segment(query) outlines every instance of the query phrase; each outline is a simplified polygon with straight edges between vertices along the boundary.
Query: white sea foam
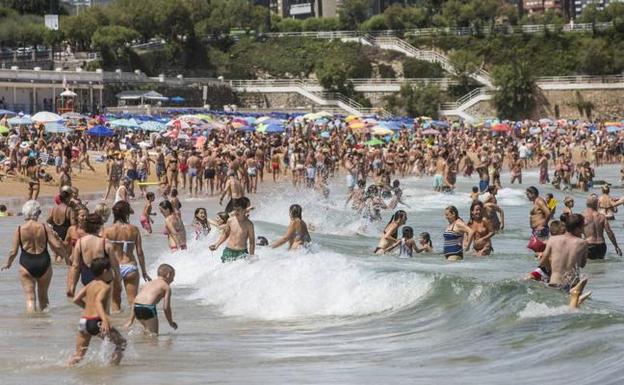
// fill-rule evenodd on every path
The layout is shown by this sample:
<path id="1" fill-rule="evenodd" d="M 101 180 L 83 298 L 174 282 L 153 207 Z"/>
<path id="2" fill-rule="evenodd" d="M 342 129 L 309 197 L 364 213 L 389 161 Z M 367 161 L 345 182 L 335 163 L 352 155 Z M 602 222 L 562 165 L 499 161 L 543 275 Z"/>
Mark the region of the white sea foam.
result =
<path id="1" fill-rule="evenodd" d="M 578 312 L 578 310 L 572 309 L 567 305 L 555 306 L 550 306 L 546 304 L 532 301 L 529 301 L 523 310 L 518 313 L 520 319 L 526 319 L 548 317 L 557 316 L 571 313 Z"/>
<path id="2" fill-rule="evenodd" d="M 430 290 L 433 280 L 413 272 L 377 272 L 356 260 L 331 252 L 306 253 L 300 252 L 288 252 L 263 248 L 257 251 L 260 258 L 251 264 L 247 259 L 225 264 L 219 262 L 220 250 L 212 254 L 204 248 L 166 255 L 156 263 L 168 262 L 176 268 L 176 283 L 196 288 L 190 299 L 218 307 L 224 315 L 267 320 L 284 320 L 317 317 L 346 316 L 361 316 L 402 309 L 413 305 Z"/>

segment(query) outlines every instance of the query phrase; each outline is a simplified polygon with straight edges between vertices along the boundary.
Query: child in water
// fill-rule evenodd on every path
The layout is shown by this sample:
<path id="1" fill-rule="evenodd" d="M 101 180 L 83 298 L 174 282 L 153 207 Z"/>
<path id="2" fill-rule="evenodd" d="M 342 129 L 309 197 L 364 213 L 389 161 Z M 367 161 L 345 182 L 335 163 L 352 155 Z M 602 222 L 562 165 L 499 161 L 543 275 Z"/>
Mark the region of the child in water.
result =
<path id="1" fill-rule="evenodd" d="M 186 250 L 187 247 L 186 242 L 186 231 L 183 223 L 179 215 L 177 215 L 170 201 L 162 201 L 159 205 L 161 212 L 165 218 L 165 228 L 171 251 Z"/>
<path id="2" fill-rule="evenodd" d="M 151 224 L 153 221 L 151 218 L 152 215 L 156 215 L 156 213 L 152 213 L 152 204 L 155 199 L 155 194 L 152 192 L 148 192 L 146 195 L 146 202 L 142 214 L 140 218 L 140 222 L 143 228 L 150 234 L 152 234 L 152 228 Z"/>
<path id="3" fill-rule="evenodd" d="M 421 251 L 426 253 L 433 252 L 433 250 L 431 238 L 429 233 L 427 232 L 422 232 L 419 237 L 419 241 L 418 243 L 421 248 L 422 248 Z"/>
<path id="4" fill-rule="evenodd" d="M 161 264 L 157 270 L 158 277 L 155 279 L 146 283 L 136 297 L 131 318 L 126 325 L 127 328 L 131 327 L 136 317 L 143 326 L 147 332 L 158 334 L 159 330 L 159 325 L 156 306 L 164 297 L 163 309 L 167 320 L 170 326 L 176 331 L 178 326 L 173 320 L 171 306 L 171 290 L 170 286 L 174 279 L 175 275 L 175 271 L 173 267 L 167 264 Z"/>
<path id="5" fill-rule="evenodd" d="M 402 238 L 398 240 L 392 245 L 383 251 L 387 253 L 399 247 L 399 258 L 410 258 L 414 256 L 414 252 L 419 253 L 423 251 L 423 249 L 419 249 L 414 239 L 414 232 L 412 227 L 408 226 L 404 226 L 402 229 Z"/>
<path id="6" fill-rule="evenodd" d="M 477 201 L 479 201 L 479 195 L 480 195 L 478 186 L 473 186 L 470 195 L 471 199 L 473 203 Z"/>
<path id="7" fill-rule="evenodd" d="M 197 208 L 194 214 L 194 218 L 192 223 L 194 228 L 195 235 L 195 239 L 198 240 L 205 237 L 210 233 L 211 229 L 210 225 L 208 221 L 206 209 L 204 208 Z"/>
<path id="8" fill-rule="evenodd" d="M 81 316 L 79 324 L 79 331 L 77 335 L 76 352 L 70 360 L 69 365 L 72 366 L 81 361 L 86 353 L 92 336 L 97 336 L 103 339 L 107 338 L 111 340 L 115 346 L 115 350 L 110 360 L 111 364 L 118 365 L 122 357 L 126 345 L 126 341 L 117 330 L 110 325 L 109 310 L 111 294 L 111 284 L 113 277 L 111 264 L 109 258 L 97 258 L 92 261 L 90 268 L 91 273 L 95 276 L 94 280 L 80 290 L 74 297 L 73 302 L 84 309 Z"/>
<path id="9" fill-rule="evenodd" d="M 178 190 L 174 187 L 171 191 L 170 197 L 169 201 L 170 201 L 173 207 L 176 214 L 180 215 L 181 209 L 181 203 L 178 197 Z"/>

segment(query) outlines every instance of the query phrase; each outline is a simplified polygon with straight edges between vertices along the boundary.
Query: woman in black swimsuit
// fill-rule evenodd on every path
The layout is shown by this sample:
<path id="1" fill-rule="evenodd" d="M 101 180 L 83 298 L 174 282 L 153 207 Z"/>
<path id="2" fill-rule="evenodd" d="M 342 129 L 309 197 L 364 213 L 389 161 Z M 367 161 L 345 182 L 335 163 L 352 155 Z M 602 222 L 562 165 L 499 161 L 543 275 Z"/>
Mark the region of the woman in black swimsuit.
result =
<path id="1" fill-rule="evenodd" d="M 72 214 L 72 210 L 69 206 L 71 201 L 72 195 L 71 190 L 64 190 L 59 193 L 60 203 L 51 210 L 47 221 L 60 239 L 66 239 L 67 233 L 72 223 L 71 218 Z M 55 259 L 56 262 L 60 262 L 58 254 Z M 69 265 L 69 260 L 65 262 Z"/>
<path id="2" fill-rule="evenodd" d="M 26 296 L 27 311 L 33 313 L 36 309 L 36 301 L 39 300 L 39 310 L 44 310 L 48 305 L 48 290 L 52 276 L 51 261 L 48 249 L 49 244 L 58 255 L 66 257 L 67 251 L 63 242 L 48 226 L 37 222 L 41 212 L 41 206 L 37 201 L 31 200 L 25 203 L 22 209 L 26 222 L 17 228 L 14 235 L 12 247 L 7 261 L 1 270 L 9 269 L 17 255 L 18 249 L 22 249 L 19 260 L 20 266 L 19 277 Z"/>

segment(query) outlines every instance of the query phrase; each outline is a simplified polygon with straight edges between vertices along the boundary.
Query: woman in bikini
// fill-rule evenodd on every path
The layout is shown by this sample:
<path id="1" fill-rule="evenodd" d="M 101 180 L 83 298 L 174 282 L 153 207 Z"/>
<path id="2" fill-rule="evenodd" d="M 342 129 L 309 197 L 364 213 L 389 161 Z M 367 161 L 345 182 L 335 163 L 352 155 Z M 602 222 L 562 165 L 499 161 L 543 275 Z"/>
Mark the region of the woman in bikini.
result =
<path id="1" fill-rule="evenodd" d="M 398 235 L 399 228 L 405 224 L 407 220 L 407 216 L 406 212 L 402 210 L 397 210 L 393 215 L 388 223 L 385 228 L 381 238 L 374 252 L 379 255 L 384 254 L 384 250 L 390 247 L 397 242 L 399 238 Z"/>
<path id="2" fill-rule="evenodd" d="M 474 235 L 473 230 L 465 224 L 463 220 L 459 217 L 457 208 L 454 206 L 448 206 L 445 210 L 445 217 L 449 224 L 443 233 L 444 243 L 444 254 L 446 259 L 450 261 L 457 261 L 463 259 L 463 252 L 470 250 Z M 467 234 L 467 239 L 464 243 L 464 238 Z"/>
<path id="3" fill-rule="evenodd" d="M 117 253 L 121 280 L 126 291 L 128 306 L 132 306 L 138 290 L 139 284 L 139 266 L 145 282 L 150 280 L 145 267 L 145 260 L 140 232 L 137 226 L 129 224 L 129 217 L 131 212 L 130 205 L 124 201 L 120 201 L 115 204 L 112 209 L 114 221 L 112 225 L 104 229 L 102 233 L 103 238 L 107 239 L 114 247 Z M 113 287 L 113 296 L 112 307 L 113 311 L 120 311 L 121 307 L 121 286 L 115 284 Z"/>
<path id="4" fill-rule="evenodd" d="M 483 202 L 477 201 L 472 203 L 470 210 L 470 220 L 468 225 L 474 233 L 474 242 L 473 246 L 476 256 L 488 256 L 493 250 L 491 243 L 491 239 L 494 235 L 495 231 L 493 226 L 488 219 L 484 218 L 484 213 L 485 211 Z"/>
<path id="5" fill-rule="evenodd" d="M 288 250 L 297 249 L 307 246 L 311 241 L 311 239 L 307 225 L 302 219 L 302 208 L 299 204 L 294 204 L 289 207 L 290 221 L 286 234 L 271 245 L 270 248 L 276 248 L 287 242 L 289 243 Z"/>
<path id="6" fill-rule="evenodd" d="M 17 228 L 13 237 L 12 246 L 7 260 L 1 270 L 3 271 L 9 269 L 17 255 L 19 247 L 21 251 L 19 262 L 19 276 L 26 298 L 27 311 L 30 313 L 36 311 L 36 301 L 39 300 L 39 310 L 43 311 L 49 305 L 48 290 L 52 276 L 51 260 L 48 250 L 48 244 L 59 256 L 66 257 L 67 251 L 62 241 L 48 226 L 37 221 L 41 213 L 41 206 L 37 201 L 31 200 L 25 203 L 22 210 L 26 222 Z"/>
<path id="7" fill-rule="evenodd" d="M 86 234 L 77 241 L 72 253 L 71 259 L 72 263 L 68 273 L 66 295 L 70 298 L 74 297 L 76 286 L 79 280 L 85 286 L 95 279 L 90 269 L 91 263 L 95 258 L 109 258 L 114 274 L 114 281 L 119 285 L 120 277 L 117 253 L 113 245 L 100 235 L 103 223 L 101 215 L 96 213 L 92 213 L 87 215 L 85 222 L 85 229 Z"/>

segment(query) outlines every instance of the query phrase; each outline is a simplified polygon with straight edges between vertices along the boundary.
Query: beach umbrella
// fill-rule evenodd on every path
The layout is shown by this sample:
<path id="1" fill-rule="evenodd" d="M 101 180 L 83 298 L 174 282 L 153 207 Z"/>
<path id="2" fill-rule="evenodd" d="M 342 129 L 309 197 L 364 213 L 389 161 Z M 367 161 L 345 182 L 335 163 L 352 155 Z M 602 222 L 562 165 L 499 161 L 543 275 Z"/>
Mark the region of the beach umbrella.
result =
<path id="1" fill-rule="evenodd" d="M 45 131 L 49 133 L 66 133 L 70 131 L 66 126 L 57 122 L 49 122 L 44 124 L 45 128 Z"/>
<path id="2" fill-rule="evenodd" d="M 167 126 L 163 123 L 156 121 L 145 121 L 147 122 L 142 122 L 139 126 L 141 130 L 152 132 L 161 132 L 166 130 Z"/>
<path id="3" fill-rule="evenodd" d="M 328 131 L 324 131 L 322 132 L 321 132 L 320 136 L 323 138 L 330 138 L 330 133 Z"/>
<path id="4" fill-rule="evenodd" d="M 42 111 L 37 113 L 31 117 L 32 121 L 39 123 L 56 122 L 63 120 L 63 119 L 60 115 L 50 112 L 46 111 Z"/>
<path id="5" fill-rule="evenodd" d="M 170 101 L 176 103 L 183 103 L 185 100 L 185 98 L 179 96 L 175 96 L 170 98 Z"/>
<path id="6" fill-rule="evenodd" d="M 368 126 L 363 122 L 361 121 L 354 121 L 349 124 L 349 128 L 354 129 L 360 129 Z"/>
<path id="7" fill-rule="evenodd" d="M 438 128 L 449 128 L 449 123 L 445 121 L 436 120 L 432 120 L 434 121 L 431 121 L 431 125 Z"/>
<path id="8" fill-rule="evenodd" d="M 110 137 L 114 135 L 114 131 L 105 126 L 99 125 L 92 128 L 87 131 L 87 134 L 100 137 Z"/>
<path id="9" fill-rule="evenodd" d="M 25 115 L 23 116 L 18 116 L 8 119 L 8 123 L 11 125 L 29 125 L 33 124 L 33 122 L 29 115 Z"/>
<path id="10" fill-rule="evenodd" d="M 9 110 L 1 109 L 0 110 L 0 116 L 6 115 L 9 116 L 14 116 L 17 114 L 14 112 Z"/>
<path id="11" fill-rule="evenodd" d="M 345 122 L 349 123 L 355 120 L 358 120 L 359 118 L 358 116 L 354 115 L 350 115 L 345 118 Z"/>
<path id="12" fill-rule="evenodd" d="M 257 124 L 264 123 L 269 120 L 272 119 L 271 117 L 267 116 L 262 116 L 264 117 L 257 118 L 255 123 Z"/>
<path id="13" fill-rule="evenodd" d="M 385 143 L 381 140 L 376 138 L 373 139 L 363 143 L 367 146 L 373 146 L 382 145 Z"/>
<path id="14" fill-rule="evenodd" d="M 171 119 L 166 125 L 169 127 L 174 127 L 180 129 L 189 129 L 190 127 L 190 125 L 184 121 L 179 119 Z"/>
<path id="15" fill-rule="evenodd" d="M 500 123 L 493 125 L 491 129 L 495 132 L 507 132 L 511 131 L 511 127 L 506 123 Z"/>
<path id="16" fill-rule="evenodd" d="M 136 129 L 141 128 L 140 124 L 133 118 L 129 118 L 131 119 L 121 119 L 113 121 L 110 123 L 112 127 L 121 127 L 131 129 Z"/>
<path id="17" fill-rule="evenodd" d="M 276 124 L 270 124 L 266 126 L 265 131 L 267 133 L 281 133 L 285 131 L 285 129 L 282 125 Z"/>
<path id="18" fill-rule="evenodd" d="M 606 129 L 608 133 L 616 133 L 622 130 L 623 128 L 622 126 L 618 126 L 610 125 L 612 126 L 607 126 Z"/>
<path id="19" fill-rule="evenodd" d="M 8 134 L 9 130 L 9 128 L 5 126 L 0 126 L 0 134 Z"/>
<path id="20" fill-rule="evenodd" d="M 67 112 L 61 115 L 61 117 L 65 120 L 79 120 L 84 118 L 86 117 L 76 112 Z"/>
<path id="21" fill-rule="evenodd" d="M 422 130 L 422 134 L 427 135 L 436 135 L 440 134 L 440 131 L 437 130 L 432 128 L 430 128 L 423 131 Z"/>
<path id="22" fill-rule="evenodd" d="M 385 136 L 394 134 L 393 133 L 393 131 L 387 128 L 379 126 L 376 127 L 372 129 L 374 130 L 371 132 L 375 135 Z"/>
<path id="23" fill-rule="evenodd" d="M 244 126 L 239 128 L 239 130 L 246 132 L 252 132 L 256 131 L 256 127 L 248 125 L 249 126 Z"/>

